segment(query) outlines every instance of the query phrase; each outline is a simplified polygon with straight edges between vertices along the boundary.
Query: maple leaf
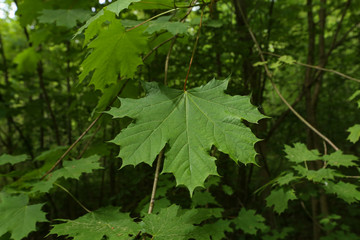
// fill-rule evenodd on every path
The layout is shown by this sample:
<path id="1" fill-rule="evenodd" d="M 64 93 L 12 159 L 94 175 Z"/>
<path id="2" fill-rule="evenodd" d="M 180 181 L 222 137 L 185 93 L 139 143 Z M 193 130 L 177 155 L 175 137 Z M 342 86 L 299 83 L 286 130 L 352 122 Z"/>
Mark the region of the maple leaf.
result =
<path id="1" fill-rule="evenodd" d="M 288 158 L 291 162 L 300 163 L 304 162 L 305 161 L 313 161 L 321 159 L 320 154 L 318 151 L 319 150 L 308 150 L 306 146 L 304 144 L 300 143 L 296 143 L 295 142 L 294 147 L 292 147 L 285 145 L 285 152 L 287 153 L 286 158 Z"/>
<path id="2" fill-rule="evenodd" d="M 142 28 L 137 28 L 131 31 L 125 31 L 125 29 L 119 20 L 114 20 L 107 30 L 101 31 L 97 38 L 90 43 L 88 47 L 93 49 L 89 56 L 82 63 L 83 70 L 79 77 L 81 81 L 90 73 L 93 72 L 92 78 L 89 84 L 94 84 L 95 89 L 105 89 L 106 85 L 116 83 L 118 78 L 118 73 L 123 77 L 127 77 L 132 78 L 137 68 L 142 62 L 140 54 L 146 50 L 147 40 L 142 34 Z"/>
<path id="3" fill-rule="evenodd" d="M 348 140 L 353 143 L 357 143 L 355 142 L 359 141 L 360 135 L 360 124 L 355 124 L 355 125 L 351 127 L 346 131 L 350 132 L 350 133 L 347 139 Z"/>
<path id="4" fill-rule="evenodd" d="M 105 207 L 97 210 L 93 212 L 88 213 L 80 218 L 73 220 L 61 220 L 67 222 L 63 223 L 54 225 L 49 234 L 67 235 L 75 240 L 101 240 L 105 236 L 110 240 L 125 240 L 132 239 L 129 235 L 135 236 L 140 230 L 140 226 L 134 222 L 132 218 L 127 214 L 119 212 L 119 208 L 113 207 Z"/>
<path id="5" fill-rule="evenodd" d="M 25 161 L 28 157 L 25 154 L 14 156 L 6 154 L 2 154 L 0 157 L 0 166 L 5 164 L 10 163 L 12 165 L 16 164 L 17 163 Z"/>
<path id="6" fill-rule="evenodd" d="M 169 21 L 172 16 L 162 16 L 164 17 L 159 17 L 157 20 L 153 21 L 150 22 L 149 27 L 144 31 L 150 34 L 163 30 L 166 30 L 173 34 L 173 35 L 186 33 L 188 28 L 190 25 L 189 23 L 175 22 L 171 22 Z"/>
<path id="7" fill-rule="evenodd" d="M 256 122 L 264 117 L 250 102 L 249 96 L 230 96 L 225 94 L 229 79 L 221 81 L 215 79 L 203 86 L 186 91 L 173 89 L 154 83 L 143 83 L 148 95 L 143 99 L 126 99 L 120 98 L 121 108 L 113 108 L 108 112 L 116 118 L 129 117 L 135 120 L 112 141 L 121 147 L 119 155 L 123 160 L 124 165 L 136 165 L 142 162 L 151 165 L 158 153 L 168 144 L 170 149 L 165 153 L 164 172 L 174 173 L 178 185 L 182 184 L 189 188 L 191 195 L 195 187 L 202 186 L 205 179 L 210 175 L 217 175 L 215 158 L 209 155 L 210 148 L 214 145 L 221 151 L 228 154 L 235 162 L 250 163 L 255 163 L 255 154 L 254 145 L 258 140 L 251 131 L 242 121 L 244 119 L 250 122 Z"/>
<path id="8" fill-rule="evenodd" d="M 255 210 L 247 210 L 243 208 L 242 208 L 240 212 L 238 217 L 234 220 L 233 221 L 236 225 L 237 228 L 239 228 L 244 231 L 244 233 L 255 235 L 256 234 L 258 230 L 262 230 L 266 229 L 266 225 L 264 224 L 265 218 L 258 214 L 257 215 Z"/>
<path id="9" fill-rule="evenodd" d="M 269 207 L 274 206 L 274 211 L 280 214 L 288 207 L 288 201 L 297 199 L 296 194 L 295 196 L 294 190 L 285 190 L 281 188 L 280 189 L 274 190 L 272 190 L 270 194 L 266 199 L 266 205 Z"/>
<path id="10" fill-rule="evenodd" d="M 11 196 L 4 193 L 0 193 L 0 236 L 8 232 L 11 232 L 11 238 L 15 240 L 19 240 L 27 236 L 32 231 L 36 230 L 36 222 L 42 222 L 47 221 L 45 217 L 45 212 L 41 211 L 43 204 L 28 205 L 29 199 L 27 195 Z"/>
<path id="11" fill-rule="evenodd" d="M 94 170 L 98 169 L 102 169 L 99 162 L 100 157 L 96 155 L 85 158 L 82 158 L 77 160 L 71 161 L 63 161 L 63 167 L 55 171 L 49 175 L 45 180 L 36 182 L 32 184 L 32 188 L 31 192 L 35 193 L 36 192 L 47 192 L 53 187 L 53 183 L 57 180 L 62 177 L 66 179 L 70 178 L 78 180 L 83 173 L 90 173 Z"/>
<path id="12" fill-rule="evenodd" d="M 42 23 L 51 23 L 55 22 L 57 26 L 63 26 L 69 28 L 76 26 L 77 22 L 77 21 L 82 22 L 86 20 L 90 17 L 91 12 L 87 10 L 79 9 L 58 9 L 54 10 L 50 9 L 45 9 L 43 10 L 42 10 L 41 14 L 38 18 L 39 22 Z"/>
<path id="13" fill-rule="evenodd" d="M 341 150 L 340 150 L 328 155 L 324 155 L 323 157 L 324 161 L 326 161 L 328 165 L 339 167 L 340 166 L 348 167 L 353 166 L 357 166 L 357 163 L 353 161 L 359 160 L 358 159 L 357 157 L 353 155 L 343 154 Z"/>
<path id="14" fill-rule="evenodd" d="M 326 192 L 335 194 L 340 198 L 347 202 L 349 204 L 354 203 L 352 202 L 360 201 L 360 191 L 356 189 L 359 187 L 358 186 L 350 183 L 347 183 L 340 181 L 338 183 L 328 182 L 325 186 Z"/>
<path id="15" fill-rule="evenodd" d="M 149 214 L 144 217 L 141 224 L 143 228 L 143 232 L 145 232 L 152 235 L 152 239 L 162 240 L 166 240 L 170 239 L 175 240 L 179 240 L 188 239 L 188 235 L 196 229 L 191 220 L 191 218 L 197 214 L 197 210 L 194 209 L 188 210 L 183 214 L 179 214 L 179 206 L 173 205 L 169 207 L 161 210 L 159 214 Z"/>

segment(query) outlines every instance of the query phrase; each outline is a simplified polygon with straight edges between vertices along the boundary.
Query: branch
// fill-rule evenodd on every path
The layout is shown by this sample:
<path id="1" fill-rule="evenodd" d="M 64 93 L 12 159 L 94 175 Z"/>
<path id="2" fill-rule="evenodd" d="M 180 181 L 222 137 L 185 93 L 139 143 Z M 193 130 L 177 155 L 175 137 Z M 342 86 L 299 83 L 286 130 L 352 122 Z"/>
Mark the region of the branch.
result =
<path id="1" fill-rule="evenodd" d="M 275 91 L 280 98 L 283 102 L 293 113 L 295 115 L 309 128 L 324 140 L 328 143 L 337 151 L 340 149 L 330 140 L 320 132 L 301 116 L 287 101 L 282 95 L 277 87 L 273 81 L 272 77 L 272 73 L 270 71 L 267 65 L 267 64 L 262 65 L 264 66 L 265 71 L 268 76 Z M 260 57 L 263 62 L 265 62 L 265 59 L 262 51 L 260 46 L 257 41 L 246 19 L 242 10 L 241 5 L 239 9 L 243 20 L 256 47 L 259 53 Z"/>
<path id="2" fill-rule="evenodd" d="M 360 82 L 360 79 L 355 78 L 342 73 L 335 70 L 322 67 L 308 64 L 300 63 L 302 62 L 295 61 L 294 64 L 302 66 L 319 70 L 327 72 L 333 73 L 342 77 L 353 81 Z M 276 54 L 268 52 L 262 52 L 265 54 L 277 57 L 281 57 L 281 55 Z"/>

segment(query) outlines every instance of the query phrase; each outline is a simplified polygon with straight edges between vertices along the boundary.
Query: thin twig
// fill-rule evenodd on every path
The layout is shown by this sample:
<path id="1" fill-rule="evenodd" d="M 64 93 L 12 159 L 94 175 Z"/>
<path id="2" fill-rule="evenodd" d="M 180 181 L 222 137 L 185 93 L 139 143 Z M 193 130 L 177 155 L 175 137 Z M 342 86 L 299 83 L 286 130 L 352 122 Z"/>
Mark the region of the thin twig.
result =
<path id="1" fill-rule="evenodd" d="M 330 140 L 320 132 L 301 116 L 287 101 L 282 95 L 277 87 L 273 81 L 272 76 L 272 74 L 269 69 L 267 65 L 268 64 L 263 64 L 266 74 L 267 74 L 274 89 L 277 94 L 284 103 L 293 113 L 296 116 L 308 127 L 314 132 L 328 143 L 337 151 L 340 149 Z M 239 9 L 244 22 L 255 45 L 259 53 L 261 60 L 261 61 L 265 62 L 265 59 L 263 53 L 259 44 L 257 41 L 255 36 L 252 31 L 246 19 L 242 9 L 240 5 Z"/>
<path id="2" fill-rule="evenodd" d="M 52 183 L 57 186 L 70 195 L 72 199 L 78 203 L 86 212 L 91 213 L 91 211 L 82 204 L 71 192 L 61 185 L 56 183 Z"/>
<path id="3" fill-rule="evenodd" d="M 329 69 L 318 66 L 306 64 L 296 61 L 293 63 L 298 65 L 323 71 L 333 73 L 347 79 L 352 80 L 358 82 L 360 82 L 360 79 L 354 78 L 352 77 L 337 71 L 332 69 Z M 281 57 L 282 56 L 274 53 L 266 52 L 262 52 L 265 54 L 277 57 Z"/>
<path id="4" fill-rule="evenodd" d="M 77 159 L 80 159 L 83 155 L 89 146 L 92 142 L 95 137 L 95 136 L 100 129 L 101 128 L 101 124 L 99 125 L 98 126 L 91 137 L 86 143 L 82 150 L 77 157 Z"/>
<path id="5" fill-rule="evenodd" d="M 176 41 L 177 35 L 173 38 L 173 39 L 170 45 L 170 47 L 167 54 L 165 64 L 165 72 L 164 81 L 164 85 L 167 85 L 167 81 L 168 69 L 170 57 L 173 47 Z"/>
<path id="6" fill-rule="evenodd" d="M 189 65 L 189 66 L 185 80 L 184 85 L 184 91 L 186 91 L 187 82 L 191 67 L 194 57 L 198 42 L 200 35 L 202 25 L 203 13 L 203 9 L 202 9 L 200 22 L 198 31 L 196 39 L 193 50 Z"/>

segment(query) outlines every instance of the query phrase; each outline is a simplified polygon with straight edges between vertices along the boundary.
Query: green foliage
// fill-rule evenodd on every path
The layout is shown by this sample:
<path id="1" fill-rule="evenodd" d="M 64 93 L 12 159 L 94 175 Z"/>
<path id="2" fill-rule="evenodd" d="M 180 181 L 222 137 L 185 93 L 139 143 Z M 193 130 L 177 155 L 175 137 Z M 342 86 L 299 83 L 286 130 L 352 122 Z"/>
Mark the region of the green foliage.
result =
<path id="1" fill-rule="evenodd" d="M 5 233 L 10 232 L 11 234 L 11 238 L 15 240 L 19 240 L 27 236 L 31 232 L 36 230 L 36 222 L 40 222 L 47 221 L 45 217 L 46 213 L 41 210 L 43 204 L 28 205 L 29 201 L 28 196 L 23 194 L 16 196 L 12 196 L 5 193 L 0 193 L 0 236 L 4 235 Z"/>
<path id="2" fill-rule="evenodd" d="M 119 208 L 113 207 L 105 207 L 97 210 L 93 212 L 88 213 L 80 218 L 73 220 L 62 220 L 66 222 L 64 223 L 57 224 L 51 229 L 50 234 L 65 235 L 71 237 L 75 240 L 86 240 L 91 239 L 98 240 L 102 240 L 105 235 L 109 240 L 120 239 L 118 240 L 127 239 L 131 239 L 130 236 L 136 236 L 139 231 L 139 227 L 128 214 L 122 213 L 119 212 Z"/>
<path id="3" fill-rule="evenodd" d="M 170 22 L 171 16 L 162 16 L 164 17 L 160 17 L 156 20 L 151 22 L 145 32 L 149 33 L 150 34 L 157 32 L 159 32 L 162 30 L 166 30 L 173 34 L 174 35 L 178 34 L 182 34 L 187 33 L 187 28 L 188 30 L 189 25 L 188 23 L 176 22 Z"/>
<path id="4" fill-rule="evenodd" d="M 142 162 L 151 164 L 157 155 L 168 142 L 170 150 L 165 153 L 165 160 L 163 172 L 173 173 L 178 185 L 183 184 L 192 192 L 198 186 L 202 186 L 205 179 L 210 175 L 217 175 L 214 158 L 207 154 L 213 144 L 221 151 L 228 154 L 234 160 L 245 164 L 250 163 L 255 163 L 255 152 L 253 146 L 258 140 L 252 133 L 241 121 L 245 119 L 251 122 L 256 122 L 263 117 L 256 108 L 251 105 L 247 97 L 237 96 L 229 96 L 225 94 L 229 79 L 223 81 L 213 80 L 204 86 L 186 91 L 172 89 L 156 84 L 145 83 L 144 87 L 148 94 L 145 98 L 136 100 L 132 99 L 121 99 L 121 107 L 111 109 L 108 113 L 117 118 L 121 118 L 126 116 L 137 120 L 118 135 L 113 142 L 121 146 L 119 157 L 123 158 L 124 165 L 136 165 Z"/>
<path id="5" fill-rule="evenodd" d="M 2 154 L 0 157 L 0 165 L 8 164 L 8 163 L 12 165 L 25 161 L 28 159 L 28 156 L 24 154 L 16 156 L 14 156 L 6 154 Z"/>
<path id="6" fill-rule="evenodd" d="M 138 66 L 142 64 L 142 60 L 140 54 L 145 51 L 147 42 L 145 37 L 142 36 L 142 28 L 138 28 L 127 32 L 119 20 L 115 20 L 110 24 L 109 28 L 101 32 L 98 37 L 91 42 L 88 46 L 89 48 L 93 49 L 89 56 L 84 61 L 82 64 L 83 70 L 79 77 L 82 80 L 91 73 L 93 73 L 90 83 L 94 85 L 95 89 L 99 89 L 103 90 L 108 85 L 116 83 L 119 73 L 121 77 L 127 77 L 132 78 L 134 75 Z"/>
<path id="7" fill-rule="evenodd" d="M 313 1 L 312 5 L 303 1 L 246 1 L 239 5 L 239 1 L 137 0 L 90 1 L 56 0 L 8 0 L 1 2 L 0 23 L 0 240 L 41 239 L 162 239 L 207 240 L 237 239 L 241 240 L 312 239 L 318 240 L 359 239 L 358 221 L 360 196 L 359 185 L 359 134 L 358 45 L 357 32 L 359 1 Z M 290 113 L 279 97 L 279 92 L 306 119 L 327 138 L 319 136 Z M 11 18 L 10 4 L 17 7 L 16 18 Z M 230 73 L 232 80 L 217 81 Z M 186 75 L 188 91 L 183 90 Z M 274 92 L 272 81 L 278 87 Z M 54 165 L 63 156 L 60 165 Z M 271 76 L 264 70 L 267 66 Z M 264 53 L 259 54 L 259 45 Z"/>
<path id="8" fill-rule="evenodd" d="M 238 216 L 233 222 L 235 223 L 236 227 L 241 229 L 244 233 L 249 234 L 255 235 L 259 230 L 264 230 L 268 227 L 264 224 L 265 218 L 260 215 L 256 214 L 256 210 L 247 210 L 243 208 L 242 208 Z"/>
<path id="9" fill-rule="evenodd" d="M 39 22 L 44 23 L 53 23 L 55 22 L 57 26 L 61 26 L 69 28 L 76 26 L 78 21 L 83 22 L 89 18 L 91 12 L 81 9 L 60 9 L 54 10 L 48 9 L 44 9 L 41 13 L 41 14 L 38 18 Z"/>
<path id="10" fill-rule="evenodd" d="M 285 190 L 281 188 L 280 189 L 272 190 L 270 195 L 266 198 L 266 203 L 268 207 L 274 207 L 274 211 L 280 214 L 286 210 L 288 206 L 288 201 L 297 199 L 294 190 Z"/>

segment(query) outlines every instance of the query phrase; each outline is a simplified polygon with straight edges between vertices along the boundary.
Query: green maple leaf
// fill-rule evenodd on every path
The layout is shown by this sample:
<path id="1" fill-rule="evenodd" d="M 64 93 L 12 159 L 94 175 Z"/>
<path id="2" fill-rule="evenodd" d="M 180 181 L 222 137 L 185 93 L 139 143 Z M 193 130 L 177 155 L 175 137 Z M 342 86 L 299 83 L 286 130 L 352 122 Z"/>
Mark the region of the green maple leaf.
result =
<path id="1" fill-rule="evenodd" d="M 12 165 L 16 164 L 17 163 L 23 162 L 23 161 L 27 160 L 28 157 L 25 154 L 14 156 L 6 154 L 2 154 L 0 157 L 0 166 L 5 164 L 10 163 Z"/>
<path id="2" fill-rule="evenodd" d="M 292 162 L 299 163 L 301 163 L 305 161 L 313 161 L 321 159 L 320 154 L 317 150 L 308 150 L 306 146 L 304 144 L 300 143 L 295 143 L 293 148 L 289 146 L 285 145 L 285 152 L 287 153 L 286 157 Z"/>
<path id="3" fill-rule="evenodd" d="M 241 229 L 245 233 L 254 235 L 256 234 L 258 230 L 264 230 L 266 227 L 265 223 L 264 225 L 265 218 L 258 214 L 256 214 L 255 210 L 247 210 L 243 208 L 242 208 L 240 212 L 238 217 L 234 220 L 233 221 L 236 225 L 236 227 Z"/>
<path id="4" fill-rule="evenodd" d="M 163 30 L 166 30 L 173 34 L 173 35 L 186 33 L 188 28 L 190 25 L 189 23 L 175 22 L 171 22 L 169 21 L 171 17 L 172 16 L 162 16 L 164 17 L 159 17 L 157 20 L 153 21 L 151 21 L 148 27 L 145 32 L 149 33 L 150 34 Z"/>
<path id="5" fill-rule="evenodd" d="M 350 183 L 347 183 L 340 181 L 338 183 L 328 182 L 325 186 L 325 188 L 326 192 L 336 194 L 337 196 L 345 201 L 350 204 L 357 201 L 360 201 L 360 191 L 356 189 L 359 187 L 358 186 Z"/>
<path id="6" fill-rule="evenodd" d="M 32 231 L 36 230 L 36 222 L 42 222 L 47 221 L 45 217 L 45 212 L 41 211 L 43 204 L 28 205 L 29 200 L 27 195 L 11 196 L 4 193 L 0 193 L 0 236 L 8 232 L 12 233 L 11 234 L 11 238 L 15 240 L 19 240 L 27 236 Z"/>
<path id="7" fill-rule="evenodd" d="M 101 32 L 96 39 L 91 42 L 88 47 L 93 49 L 89 56 L 82 63 L 83 70 L 79 77 L 81 81 L 90 73 L 93 72 L 92 78 L 89 84 L 94 84 L 95 88 L 103 90 L 106 86 L 117 82 L 119 73 L 123 77 L 127 77 L 132 78 L 134 75 L 138 66 L 142 64 L 142 60 L 140 54 L 146 50 L 147 40 L 142 34 L 142 28 L 137 28 L 131 31 L 126 31 L 119 20 L 114 20 L 110 25 L 108 29 Z"/>
<path id="8" fill-rule="evenodd" d="M 133 239 L 129 236 L 135 236 L 140 230 L 139 224 L 138 226 L 129 215 L 124 213 L 120 213 L 118 208 L 114 207 L 105 207 L 97 210 L 93 212 L 88 213 L 80 218 L 73 220 L 62 220 L 67 222 L 66 223 L 56 224 L 49 234 L 67 235 L 75 240 L 102 240 L 105 235 L 107 240 L 126 240 Z"/>
<path id="9" fill-rule="evenodd" d="M 194 209 L 185 211 L 185 214 L 178 214 L 179 210 L 179 206 L 173 205 L 169 207 L 161 210 L 159 214 L 149 214 L 144 217 L 141 224 L 143 228 L 143 232 L 147 233 L 152 235 L 152 239 L 161 240 L 183 240 L 187 239 L 190 233 L 196 229 L 191 220 L 191 218 L 197 214 L 197 210 Z"/>
<path id="10" fill-rule="evenodd" d="M 32 192 L 47 192 L 53 187 L 53 183 L 58 179 L 62 177 L 66 179 L 70 178 L 78 180 L 83 173 L 90 173 L 94 170 L 98 169 L 102 169 L 99 162 L 100 157 L 96 155 L 86 158 L 82 158 L 77 160 L 69 161 L 63 161 L 63 167 L 55 171 L 47 176 L 46 180 L 35 182 L 37 183 L 32 184 Z"/>
<path id="11" fill-rule="evenodd" d="M 228 232 L 233 232 L 233 229 L 229 226 L 231 222 L 229 221 L 224 220 L 220 219 L 214 223 L 208 224 L 203 225 L 198 227 L 192 232 L 190 236 L 195 239 L 197 240 L 222 239 L 226 239 L 225 231 Z"/>
<path id="12" fill-rule="evenodd" d="M 42 10 L 41 14 L 38 18 L 39 22 L 42 23 L 51 23 L 55 22 L 57 26 L 63 26 L 69 28 L 71 28 L 77 25 L 77 21 L 82 22 L 86 20 L 91 16 L 91 12 L 87 10 L 81 9 L 58 9 L 54 10 L 50 9 L 45 9 L 43 10 Z"/>
<path id="13" fill-rule="evenodd" d="M 266 203 L 268 207 L 274 206 L 274 211 L 280 214 L 281 213 L 288 207 L 288 201 L 297 199 L 296 194 L 295 196 L 294 190 L 285 190 L 281 188 L 280 189 L 274 190 L 272 190 L 270 194 L 266 199 Z"/>
<path id="14" fill-rule="evenodd" d="M 246 164 L 255 162 L 255 154 L 254 145 L 258 140 L 251 131 L 241 120 L 245 119 L 250 122 L 256 122 L 264 117 L 251 103 L 248 96 L 230 96 L 225 94 L 229 79 L 223 81 L 213 80 L 204 86 L 185 91 L 173 89 L 154 83 L 145 83 L 144 86 L 148 94 L 144 99 L 121 99 L 121 108 L 113 108 L 108 112 L 118 119 L 127 116 L 135 120 L 112 141 L 121 147 L 119 155 L 123 160 L 123 165 L 136 165 L 142 162 L 151 165 L 158 153 L 168 144 L 170 149 L 165 153 L 163 172 L 174 173 L 178 185 L 182 184 L 189 188 L 191 195 L 195 187 L 203 185 L 205 179 L 210 175 L 217 175 L 215 160 L 209 153 L 210 149 L 214 145 L 221 151 L 228 154 L 233 160 Z"/>
<path id="15" fill-rule="evenodd" d="M 359 159 L 356 156 L 352 155 L 343 154 L 341 150 L 340 150 L 328 155 L 324 155 L 323 157 L 324 161 L 326 161 L 328 165 L 339 167 L 340 166 L 348 167 L 353 166 L 357 166 L 357 163 L 353 162 Z"/>
<path id="16" fill-rule="evenodd" d="M 336 170 L 328 168 L 322 168 L 318 170 L 310 170 L 303 167 L 303 166 L 298 165 L 293 167 L 301 176 L 306 178 L 311 181 L 316 182 L 320 182 L 324 180 L 325 179 L 334 179 L 335 176 L 342 176 Z"/>
<path id="17" fill-rule="evenodd" d="M 359 141 L 360 135 L 360 124 L 357 124 L 353 126 L 348 129 L 347 131 L 350 132 L 350 133 L 347 139 L 351 142 L 353 143 L 357 143 L 355 142 Z"/>

